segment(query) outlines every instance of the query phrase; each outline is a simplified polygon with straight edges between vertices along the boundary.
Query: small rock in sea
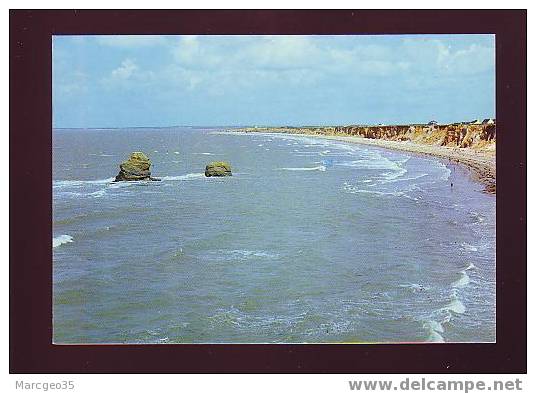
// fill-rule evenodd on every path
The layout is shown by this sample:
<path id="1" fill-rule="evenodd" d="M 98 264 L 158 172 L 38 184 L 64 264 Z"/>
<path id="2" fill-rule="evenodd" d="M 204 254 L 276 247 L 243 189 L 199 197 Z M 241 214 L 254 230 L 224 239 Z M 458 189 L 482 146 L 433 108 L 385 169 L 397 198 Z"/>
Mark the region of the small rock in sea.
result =
<path id="1" fill-rule="evenodd" d="M 142 152 L 134 152 L 130 155 L 129 159 L 120 164 L 120 171 L 114 180 L 115 182 L 122 181 L 152 180 L 155 181 L 160 180 L 151 177 L 150 167 L 151 163 L 150 159 Z"/>
<path id="2" fill-rule="evenodd" d="M 231 167 L 229 163 L 227 162 L 218 161 L 216 162 L 212 162 L 207 165 L 205 171 L 205 176 L 207 177 L 218 176 L 232 176 Z"/>

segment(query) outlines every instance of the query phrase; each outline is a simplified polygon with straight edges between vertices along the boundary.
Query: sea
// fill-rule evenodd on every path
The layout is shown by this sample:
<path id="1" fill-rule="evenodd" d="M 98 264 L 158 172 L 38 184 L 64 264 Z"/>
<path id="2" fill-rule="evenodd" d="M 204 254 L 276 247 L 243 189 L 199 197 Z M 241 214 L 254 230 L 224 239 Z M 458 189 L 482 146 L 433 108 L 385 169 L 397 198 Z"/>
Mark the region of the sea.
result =
<path id="1" fill-rule="evenodd" d="M 96 129 L 53 129 L 53 341 L 57 344 L 90 343 L 363 343 L 494 342 L 496 337 L 496 256 L 496 197 L 483 192 L 483 186 L 472 179 L 464 168 L 436 158 L 309 136 L 262 133 L 244 133 L 222 128 L 166 128 Z M 133 151 L 143 151 L 152 160 L 151 174 L 162 181 L 113 182 L 121 164 Z M 231 163 L 233 177 L 205 178 L 204 169 L 209 162 L 224 160 Z"/>

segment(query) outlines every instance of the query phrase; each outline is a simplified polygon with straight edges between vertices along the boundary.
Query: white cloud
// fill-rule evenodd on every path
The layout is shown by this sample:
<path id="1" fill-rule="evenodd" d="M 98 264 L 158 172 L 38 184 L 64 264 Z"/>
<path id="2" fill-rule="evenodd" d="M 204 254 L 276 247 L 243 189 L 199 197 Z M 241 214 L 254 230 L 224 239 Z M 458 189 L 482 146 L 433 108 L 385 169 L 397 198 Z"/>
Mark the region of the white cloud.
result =
<path id="1" fill-rule="evenodd" d="M 404 40 L 401 50 L 400 57 L 409 59 L 411 63 L 410 67 L 416 70 L 427 70 L 428 73 L 434 73 L 461 76 L 475 74 L 487 71 L 493 68 L 495 60 L 494 48 L 491 46 L 486 46 L 479 44 L 473 44 L 468 47 L 454 50 L 448 45 L 438 39 L 427 39 L 413 38 Z"/>
<path id="2" fill-rule="evenodd" d="M 271 37 L 264 37 L 246 48 L 240 57 L 244 62 L 248 61 L 249 63 L 258 67 L 281 69 L 304 68 L 310 68 L 314 63 L 323 62 L 321 50 L 308 36 L 273 36 Z"/>
<path id="3" fill-rule="evenodd" d="M 109 75 L 101 79 L 101 83 L 106 87 L 119 86 L 126 88 L 134 88 L 143 85 L 151 84 L 157 80 L 155 72 L 148 70 L 142 70 L 133 59 L 128 58 L 123 60 L 119 66 L 111 71 Z"/>
<path id="4" fill-rule="evenodd" d="M 100 44 L 118 48 L 131 48 L 133 52 L 104 77 L 100 77 L 101 83 L 107 87 L 135 88 L 141 86 L 149 86 L 158 91 L 171 90 L 181 92 L 197 92 L 219 96 L 231 93 L 257 94 L 263 89 L 291 92 L 293 88 L 360 86 L 365 84 L 380 83 L 389 79 L 394 83 L 409 86 L 413 90 L 421 90 L 447 84 L 454 78 L 469 76 L 493 69 L 494 58 L 493 47 L 480 44 L 457 44 L 453 50 L 448 41 L 433 37 L 410 37 L 391 42 L 381 37 L 363 40 L 350 37 L 345 38 L 309 36 L 173 36 L 101 36 L 93 38 Z M 169 61 L 151 64 L 150 59 L 144 59 L 145 67 L 140 67 L 134 57 L 146 55 L 145 48 L 161 44 L 162 53 L 169 55 Z M 64 91 L 76 91 L 76 82 L 64 85 Z M 81 87 L 85 82 L 77 80 Z"/>
<path id="5" fill-rule="evenodd" d="M 493 48 L 475 44 L 471 44 L 468 48 L 449 53 L 441 59 L 441 65 L 444 71 L 450 74 L 458 75 L 473 74 L 481 73 L 494 67 L 495 55 Z"/>
<path id="6" fill-rule="evenodd" d="M 161 77 L 169 83 L 167 84 L 177 85 L 182 87 L 188 90 L 194 90 L 199 84 L 205 80 L 209 76 L 205 70 L 195 70 L 174 65 L 169 65 L 165 70 L 160 73 Z"/>
<path id="7" fill-rule="evenodd" d="M 114 79 L 127 79 L 131 77 L 135 72 L 139 70 L 139 67 L 130 59 L 125 59 L 118 68 L 114 69 L 111 73 L 111 77 Z"/>
<path id="8" fill-rule="evenodd" d="M 303 82 L 309 82 L 323 74 L 328 75 L 342 74 L 350 76 L 362 75 L 364 77 L 382 77 L 417 69 L 427 68 L 437 64 L 438 58 L 444 49 L 438 41 L 416 41 L 408 40 L 402 48 L 393 50 L 381 45 L 364 44 L 351 47 L 340 47 L 331 44 L 333 40 L 321 41 L 312 36 L 289 36 L 213 37 L 186 36 L 180 38 L 172 50 L 174 58 L 180 67 L 195 69 L 210 69 L 218 74 L 224 70 L 232 72 L 239 69 L 246 76 L 248 70 L 259 70 L 286 75 L 291 75 L 287 70 L 302 70 L 298 73 Z M 237 45 L 231 45 L 227 42 L 236 39 Z M 310 73 L 311 78 L 307 78 L 306 73 Z"/>
<path id="9" fill-rule="evenodd" d="M 198 37 L 199 36 L 181 36 L 171 50 L 174 59 L 180 66 L 198 68 L 212 68 L 222 66 L 224 61 L 229 61 L 230 56 L 232 59 L 232 54 L 227 54 L 219 48 L 209 43 L 210 39 L 203 39 L 202 43 Z"/>
<path id="10" fill-rule="evenodd" d="M 187 90 L 203 89 L 221 94 L 226 91 L 259 87 L 269 84 L 283 87 L 296 86 L 312 86 L 324 78 L 340 75 L 350 78 L 357 76 L 370 77 L 381 77 L 407 71 L 410 67 L 410 63 L 399 59 L 380 45 L 368 45 L 346 48 L 341 48 L 330 44 L 333 40 L 321 41 L 312 36 L 240 36 L 226 37 L 204 36 L 183 36 L 176 41 L 171 50 L 176 64 L 168 67 L 167 76 Z"/>

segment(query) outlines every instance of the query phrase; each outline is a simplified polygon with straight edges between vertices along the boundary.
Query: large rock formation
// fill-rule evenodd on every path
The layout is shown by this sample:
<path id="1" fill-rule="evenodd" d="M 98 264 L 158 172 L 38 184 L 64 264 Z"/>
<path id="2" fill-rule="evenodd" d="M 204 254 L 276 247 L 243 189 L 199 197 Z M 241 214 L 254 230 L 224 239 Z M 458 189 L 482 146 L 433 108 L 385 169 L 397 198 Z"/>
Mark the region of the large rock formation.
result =
<path id="1" fill-rule="evenodd" d="M 224 162 L 218 161 L 220 162 L 212 162 L 207 165 L 205 171 L 205 176 L 207 177 L 218 176 L 232 176 L 231 167 L 229 163 L 228 162 Z"/>
<path id="2" fill-rule="evenodd" d="M 134 152 L 130 155 L 129 159 L 120 164 L 120 171 L 115 180 L 116 182 L 121 181 L 153 180 L 160 180 L 151 177 L 150 167 L 151 163 L 150 159 L 142 152 Z"/>

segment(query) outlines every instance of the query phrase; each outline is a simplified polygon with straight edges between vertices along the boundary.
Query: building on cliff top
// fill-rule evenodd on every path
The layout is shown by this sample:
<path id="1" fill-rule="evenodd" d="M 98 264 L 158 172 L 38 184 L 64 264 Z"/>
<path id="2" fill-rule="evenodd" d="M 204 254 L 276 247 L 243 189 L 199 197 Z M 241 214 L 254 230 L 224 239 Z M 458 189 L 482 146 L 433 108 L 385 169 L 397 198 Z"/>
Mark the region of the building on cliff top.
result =
<path id="1" fill-rule="evenodd" d="M 495 124 L 495 119 L 488 118 L 490 119 L 484 119 L 482 122 L 482 124 L 487 125 L 491 125 Z"/>
<path id="2" fill-rule="evenodd" d="M 434 126 L 438 125 L 438 122 L 434 120 L 432 120 L 426 124 L 429 126 Z"/>

